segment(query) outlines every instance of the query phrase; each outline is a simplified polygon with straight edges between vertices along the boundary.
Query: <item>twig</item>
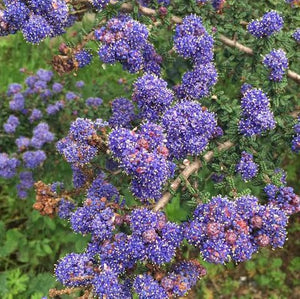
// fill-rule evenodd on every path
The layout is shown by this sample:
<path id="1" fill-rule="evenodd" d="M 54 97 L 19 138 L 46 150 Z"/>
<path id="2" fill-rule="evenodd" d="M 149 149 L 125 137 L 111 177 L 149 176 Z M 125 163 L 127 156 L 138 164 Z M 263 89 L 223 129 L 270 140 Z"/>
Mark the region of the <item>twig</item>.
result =
<path id="1" fill-rule="evenodd" d="M 197 160 L 195 160 L 195 161 L 185 168 L 181 173 L 172 183 L 170 187 L 173 193 L 174 192 L 179 188 L 179 187 L 182 181 L 181 177 L 187 180 L 191 175 L 202 167 L 202 165 L 201 161 Z M 154 208 L 154 211 L 158 211 L 164 208 L 171 198 L 172 196 L 170 191 L 164 193 L 162 197 L 156 204 Z M 231 141 L 226 141 L 218 146 L 217 149 L 218 151 L 230 149 L 234 144 Z M 206 162 L 209 162 L 213 157 L 214 153 L 213 151 L 209 151 L 203 157 Z"/>

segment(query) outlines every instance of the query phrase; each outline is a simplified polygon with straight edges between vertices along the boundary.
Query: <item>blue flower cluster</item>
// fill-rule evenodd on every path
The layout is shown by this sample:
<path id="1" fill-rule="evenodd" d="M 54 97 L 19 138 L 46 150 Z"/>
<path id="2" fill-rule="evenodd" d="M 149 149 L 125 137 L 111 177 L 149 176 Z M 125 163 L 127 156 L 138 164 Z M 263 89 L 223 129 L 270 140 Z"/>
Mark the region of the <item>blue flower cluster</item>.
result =
<path id="1" fill-rule="evenodd" d="M 78 118 L 70 126 L 69 134 L 58 142 L 57 141 L 56 147 L 59 153 L 63 154 L 68 163 L 77 163 L 82 164 L 90 162 L 97 154 L 98 150 L 97 145 L 95 138 L 97 138 L 97 123 L 87 119 Z"/>
<path id="2" fill-rule="evenodd" d="M 65 33 L 65 28 L 72 26 L 77 18 L 70 14 L 70 10 L 65 0 L 32 0 L 28 1 L 16 0 L 14 1 L 4 1 L 5 7 L 3 11 L 0 11 L 0 36 L 4 36 L 10 34 L 14 34 L 18 31 L 22 31 L 24 37 L 28 42 L 36 44 L 48 37 L 53 37 Z"/>
<path id="3" fill-rule="evenodd" d="M 130 216 L 130 227 L 132 232 L 132 236 L 136 239 L 135 241 L 139 240 L 141 250 L 140 253 L 140 259 L 146 259 L 155 264 L 159 265 L 170 262 L 175 257 L 176 250 L 180 245 L 183 239 L 182 231 L 180 226 L 174 223 L 167 221 L 165 215 L 161 212 L 154 212 L 145 208 L 137 209 L 132 212 Z"/>
<path id="4" fill-rule="evenodd" d="M 257 198 L 252 196 L 247 196 L 241 197 L 232 202 L 225 198 L 219 196 L 213 198 L 209 203 L 199 205 L 194 212 L 194 218 L 185 226 L 185 237 L 189 243 L 199 248 L 202 255 L 205 260 L 211 263 L 226 263 L 231 259 L 237 262 L 241 262 L 250 259 L 252 255 L 261 247 L 271 245 L 273 248 L 282 247 L 285 241 L 286 237 L 287 216 L 279 208 L 272 205 L 260 205 Z"/>
<path id="5" fill-rule="evenodd" d="M 173 296 L 177 296 L 181 297 L 186 295 L 191 288 L 196 285 L 198 279 L 206 275 L 206 271 L 204 267 L 196 260 L 191 260 L 189 261 L 184 261 L 177 264 L 173 267 L 172 272 L 168 273 L 161 281 L 162 286 L 168 294 L 169 298 Z"/>
<path id="6" fill-rule="evenodd" d="M 160 199 L 162 188 L 166 182 L 173 174 L 175 167 L 173 163 L 167 160 L 169 152 L 165 145 L 165 137 L 161 126 L 151 123 L 145 123 L 140 128 L 138 132 L 130 131 L 129 129 L 119 128 L 112 131 L 109 136 L 109 146 L 114 158 L 120 162 L 120 166 L 124 169 L 127 174 L 132 176 L 132 192 L 145 203 Z"/>
<path id="7" fill-rule="evenodd" d="M 103 101 L 101 98 L 95 97 L 88 97 L 90 98 L 86 99 L 86 105 L 95 108 L 101 105 L 102 105 Z"/>
<path id="8" fill-rule="evenodd" d="M 142 274 L 144 275 L 138 275 L 135 279 L 133 286 L 135 290 L 139 297 L 140 298 L 145 298 L 154 299 L 158 298 L 167 299 L 169 298 L 166 292 L 162 286 L 160 286 L 159 282 L 155 280 L 152 276 L 147 274 Z"/>
<path id="9" fill-rule="evenodd" d="M 18 118 L 19 117 L 13 116 L 15 115 L 10 115 L 6 122 L 5 124 L 4 122 L 3 128 L 6 133 L 11 134 L 15 133 L 17 127 L 19 126 L 20 122 Z"/>
<path id="10" fill-rule="evenodd" d="M 110 118 L 109 119 L 109 124 L 112 128 L 121 127 L 129 128 L 131 124 L 132 121 L 136 119 L 135 110 L 133 103 L 129 100 L 125 98 L 118 98 L 113 100 L 111 104 L 112 114 Z"/>
<path id="11" fill-rule="evenodd" d="M 153 74 L 146 74 L 139 78 L 134 84 L 134 90 L 132 99 L 136 102 L 140 112 L 140 117 L 149 121 L 155 122 L 159 120 L 160 116 L 170 107 L 174 99 L 174 95 L 172 91 L 167 88 L 167 82 Z"/>
<path id="12" fill-rule="evenodd" d="M 174 40 L 174 46 L 175 50 L 178 54 L 186 59 L 191 59 L 194 64 L 205 64 L 210 62 L 213 58 L 213 50 L 214 40 L 212 36 L 208 33 L 203 25 L 201 18 L 195 15 L 189 15 L 184 18 L 182 24 L 177 26 L 175 31 Z"/>
<path id="13" fill-rule="evenodd" d="M 198 155 L 204 151 L 211 139 L 212 139 L 217 128 L 217 121 L 214 113 L 210 112 L 202 107 L 199 103 L 191 101 L 184 101 L 177 104 L 165 112 L 162 119 L 162 123 L 167 135 L 167 147 L 170 152 L 170 155 L 178 159 L 184 158 L 188 155 Z"/>
<path id="14" fill-rule="evenodd" d="M 90 0 L 91 3 L 93 7 L 97 10 L 103 10 L 107 4 L 109 4 L 110 1 L 108 0 Z"/>
<path id="15" fill-rule="evenodd" d="M 300 197 L 294 193 L 294 189 L 291 187 L 283 186 L 277 187 L 276 185 L 272 184 L 268 184 L 264 189 L 267 195 L 269 202 L 269 203 L 285 212 L 288 216 L 292 214 L 296 213 L 300 211 Z"/>
<path id="16" fill-rule="evenodd" d="M 300 152 L 300 115 L 298 118 L 298 122 L 294 127 L 295 136 L 293 137 L 292 142 L 291 148 L 293 152 L 298 153 Z"/>
<path id="17" fill-rule="evenodd" d="M 148 38 L 149 33 L 146 26 L 134 20 L 130 17 L 125 15 L 120 15 L 119 17 L 113 18 L 108 21 L 107 24 L 99 29 L 95 30 L 95 38 L 101 42 L 102 44 L 99 49 L 98 53 L 100 58 L 104 63 L 113 64 L 118 61 L 122 64 L 124 69 L 132 73 L 135 73 L 141 70 L 159 75 L 160 69 L 161 58 L 155 51 L 154 47 L 149 43 Z"/>
<path id="18" fill-rule="evenodd" d="M 37 149 L 41 149 L 42 148 L 44 144 L 53 142 L 54 140 L 54 134 L 49 131 L 49 125 L 46 123 L 42 122 L 36 126 L 33 130 L 33 136 L 31 139 L 31 146 Z"/>
<path id="19" fill-rule="evenodd" d="M 45 152 L 41 150 L 36 150 L 38 151 L 28 151 L 24 152 L 22 156 L 25 168 L 34 169 L 38 167 L 46 160 L 46 156 Z"/>
<path id="20" fill-rule="evenodd" d="M 62 198 L 59 202 L 58 208 L 58 212 L 57 213 L 60 218 L 65 219 L 70 219 L 72 212 L 75 208 L 75 207 L 74 203 L 71 202 Z"/>
<path id="21" fill-rule="evenodd" d="M 213 50 L 214 40 L 212 36 L 208 34 L 208 33 L 203 25 L 201 18 L 195 15 L 189 15 L 183 19 L 182 24 L 177 26 L 175 31 L 174 42 L 175 51 L 183 57 L 191 59 L 194 65 L 194 69 L 192 71 L 188 72 L 183 75 L 182 83 L 177 90 L 177 96 L 180 98 L 199 99 L 210 94 L 210 88 L 216 84 L 217 80 L 217 72 L 213 63 L 212 64 L 213 56 Z"/>
<path id="22" fill-rule="evenodd" d="M 74 56 L 76 64 L 77 67 L 82 68 L 90 64 L 92 60 L 93 56 L 91 52 L 85 49 L 81 49 L 80 51 L 76 52 Z"/>
<path id="23" fill-rule="evenodd" d="M 240 133 L 247 137 L 255 135 L 259 135 L 267 131 L 275 128 L 275 122 L 273 114 L 270 108 L 270 101 L 266 95 L 265 95 L 261 89 L 249 89 L 245 92 L 241 101 L 241 109 L 242 107 L 241 119 L 239 123 L 239 127 Z"/>
<path id="24" fill-rule="evenodd" d="M 243 180 L 246 182 L 250 180 L 254 177 L 255 177 L 258 171 L 258 168 L 257 164 L 253 161 L 253 155 L 248 153 L 244 151 L 243 153 L 242 151 L 241 159 L 237 165 L 236 166 L 236 172 L 240 174 L 241 174 Z"/>
<path id="25" fill-rule="evenodd" d="M 284 21 L 282 17 L 275 11 L 271 11 L 263 15 L 263 17 L 259 20 L 255 20 L 249 23 L 247 27 L 249 33 L 256 37 L 257 38 L 263 38 L 268 37 L 281 30 L 284 24 Z"/>
<path id="26" fill-rule="evenodd" d="M 17 169 L 20 164 L 20 161 L 16 158 L 11 158 L 5 153 L 0 153 L 0 177 L 7 179 L 14 177 L 16 174 Z"/>
<path id="27" fill-rule="evenodd" d="M 22 171 L 24 172 L 20 172 L 19 176 L 20 180 L 20 182 L 17 186 L 18 196 L 22 199 L 28 198 L 27 197 L 28 195 L 27 190 L 33 187 L 34 183 L 33 175 L 32 172 L 28 171 Z"/>
<path id="28" fill-rule="evenodd" d="M 300 28 L 297 28 L 293 34 L 292 35 L 292 36 L 298 44 L 299 42 L 300 44 Z"/>
<path id="29" fill-rule="evenodd" d="M 275 50 L 277 49 L 273 49 L 269 54 L 265 56 L 263 60 L 263 64 L 268 68 L 270 69 L 270 73 L 269 78 L 271 81 L 275 81 L 277 82 L 282 81 L 283 76 L 285 72 L 288 67 L 288 60 L 286 56 L 286 53 L 281 49 Z"/>
<path id="30" fill-rule="evenodd" d="M 217 82 L 218 75 L 215 67 L 213 63 L 196 65 L 192 71 L 189 71 L 184 74 L 182 80 L 182 84 L 178 87 L 177 92 L 177 97 L 181 99 L 188 99 L 195 100 L 200 99 L 210 94 L 210 90 Z"/>

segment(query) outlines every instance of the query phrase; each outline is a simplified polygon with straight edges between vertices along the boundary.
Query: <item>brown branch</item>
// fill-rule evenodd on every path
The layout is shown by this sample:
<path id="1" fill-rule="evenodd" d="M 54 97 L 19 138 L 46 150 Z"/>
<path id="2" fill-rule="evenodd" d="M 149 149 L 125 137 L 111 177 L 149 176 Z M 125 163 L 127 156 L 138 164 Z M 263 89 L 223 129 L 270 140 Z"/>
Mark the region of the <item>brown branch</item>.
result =
<path id="1" fill-rule="evenodd" d="M 187 180 L 190 176 L 202 167 L 202 165 L 201 161 L 197 160 L 195 160 L 195 161 L 185 168 L 178 177 L 174 180 L 170 186 L 171 189 L 174 193 L 178 189 L 181 183 L 181 177 L 182 177 Z M 172 194 L 168 191 L 169 192 L 165 192 L 161 198 L 156 204 L 154 208 L 154 211 L 158 211 L 164 208 L 170 200 L 172 196 Z M 219 151 L 226 150 L 230 148 L 234 145 L 231 141 L 226 141 L 218 146 L 217 149 Z M 213 151 L 209 151 L 203 157 L 206 162 L 209 162 L 213 157 L 214 153 Z"/>
<path id="2" fill-rule="evenodd" d="M 241 51 L 249 55 L 254 55 L 254 50 L 241 44 L 236 41 L 230 39 L 223 35 L 220 35 L 219 38 L 222 43 L 228 46 L 236 48 Z M 287 76 L 293 80 L 298 83 L 300 83 L 300 75 L 293 71 L 289 70 L 288 69 Z"/>

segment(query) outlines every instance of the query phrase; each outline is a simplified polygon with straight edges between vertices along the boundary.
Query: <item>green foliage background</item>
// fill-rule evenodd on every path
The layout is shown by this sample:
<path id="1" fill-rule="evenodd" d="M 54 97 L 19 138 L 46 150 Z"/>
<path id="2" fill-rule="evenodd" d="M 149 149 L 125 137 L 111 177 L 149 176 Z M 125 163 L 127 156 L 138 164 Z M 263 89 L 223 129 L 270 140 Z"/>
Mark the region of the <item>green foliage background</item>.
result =
<path id="1" fill-rule="evenodd" d="M 17 199 L 13 182 L 0 181 L 0 298 L 8 299 L 21 298 L 39 299 L 47 294 L 49 288 L 59 287 L 53 276 L 53 266 L 58 258 L 72 251 L 81 252 L 89 239 L 73 233 L 65 222 L 40 216 L 38 212 L 31 210 L 34 199 L 34 193 L 25 201 Z M 199 284 L 197 289 L 189 293 L 188 298 L 300 298 L 300 257 L 297 256 L 300 249 L 300 226 L 298 217 L 294 216 L 290 220 L 289 238 L 284 249 L 273 251 L 266 249 L 255 255 L 251 261 L 238 265 L 231 263 L 225 266 L 206 264 L 208 275 Z M 291 60 L 290 68 L 300 71 L 300 53 L 295 42 L 291 41 L 290 34 L 300 23 L 299 10 L 292 10 L 281 0 L 263 1 L 227 1 L 229 7 L 226 15 L 216 15 L 212 9 L 207 8 L 205 13 L 191 1 L 175 0 L 176 8 L 169 12 L 179 15 L 189 12 L 195 12 L 202 16 L 208 28 L 215 25 L 219 31 L 230 37 L 235 36 L 257 51 L 265 54 L 276 44 L 286 49 Z M 267 74 L 257 57 L 247 59 L 235 49 L 224 48 L 221 42 L 216 42 L 216 62 L 219 68 L 220 76 L 215 92 L 220 96 L 216 103 L 207 102 L 207 106 L 212 105 L 216 111 L 227 108 L 228 112 L 221 121 L 226 123 L 230 120 L 231 107 L 237 104 L 240 85 L 246 80 L 257 86 L 268 90 L 274 102 L 275 110 L 280 108 L 284 100 L 287 113 L 299 100 L 299 86 L 289 81 L 287 96 L 281 92 L 286 86 L 287 82 L 277 85 L 272 85 L 266 80 Z M 32 72 L 42 68 L 49 68 L 50 61 L 60 42 L 65 41 L 65 36 L 35 46 L 25 43 L 21 34 L 0 39 L 0 92 L 1 126 L 4 118 L 4 93 L 8 84 L 14 82 L 23 82 L 25 75 L 19 71 L 22 67 Z M 138 75 L 130 75 L 122 70 L 121 65 L 105 66 L 96 58 L 92 65 L 62 79 L 72 82 L 83 79 L 86 84 L 83 93 L 84 98 L 91 96 L 99 96 L 105 100 L 104 109 L 94 112 L 87 112 L 87 117 L 102 116 L 108 113 L 109 101 L 117 97 L 125 96 L 130 97 L 131 91 L 131 84 Z M 249 21 L 253 18 L 261 16 L 264 11 L 273 9 L 286 12 L 288 28 L 266 44 L 257 44 L 253 38 L 245 35 L 245 29 L 239 24 L 239 20 Z M 170 83 L 175 84 L 180 81 L 180 74 L 188 68 L 187 63 L 167 52 L 172 48 L 172 32 L 162 28 L 152 28 L 152 38 L 159 52 L 164 56 L 165 72 L 163 77 L 167 77 Z M 70 167 L 58 157 L 46 163 L 42 176 L 45 183 L 70 178 Z M 227 193 L 233 183 L 239 190 L 250 187 L 238 180 L 231 182 L 217 190 L 205 179 L 210 171 L 218 171 L 219 164 L 215 163 L 204 168 L 201 176 L 197 177 L 198 183 L 207 192 L 214 195 L 222 191 Z M 300 193 L 299 175 L 300 161 L 287 150 L 281 162 L 282 167 L 288 172 L 289 185 L 293 186 Z M 190 193 L 177 194 L 165 210 L 171 220 L 186 220 L 188 210 L 192 208 L 193 203 L 185 202 L 181 206 L 180 197 L 190 197 Z M 82 23 L 69 30 L 67 40 L 77 41 L 81 39 L 84 31 L 88 31 L 99 19 L 95 20 L 91 17 L 86 17 Z M 122 189 L 124 195 L 130 196 L 125 183 Z M 120 78 L 126 79 L 127 84 L 118 84 Z M 89 46 L 96 52 L 97 47 L 90 42 Z M 151 24 L 149 18 L 143 18 L 144 22 Z M 286 133 L 287 139 L 291 137 L 292 131 Z M 113 10 L 105 13 L 113 14 Z M 53 170 L 53 162 L 57 166 Z M 202 199 L 206 196 L 203 192 Z"/>

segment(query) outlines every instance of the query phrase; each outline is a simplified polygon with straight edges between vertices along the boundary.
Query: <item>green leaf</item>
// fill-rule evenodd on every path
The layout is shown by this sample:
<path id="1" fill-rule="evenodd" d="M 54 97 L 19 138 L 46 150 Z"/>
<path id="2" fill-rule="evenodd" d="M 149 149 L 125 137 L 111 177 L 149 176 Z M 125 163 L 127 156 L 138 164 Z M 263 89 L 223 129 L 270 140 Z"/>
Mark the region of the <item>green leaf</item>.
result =
<path id="1" fill-rule="evenodd" d="M 176 222 L 185 220 L 187 217 L 187 211 L 180 206 L 180 193 L 177 193 L 172 199 L 170 203 L 166 206 L 165 211 L 167 216 L 170 221 L 172 221 Z"/>

